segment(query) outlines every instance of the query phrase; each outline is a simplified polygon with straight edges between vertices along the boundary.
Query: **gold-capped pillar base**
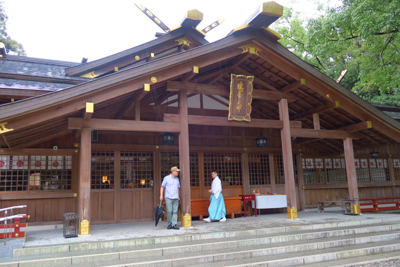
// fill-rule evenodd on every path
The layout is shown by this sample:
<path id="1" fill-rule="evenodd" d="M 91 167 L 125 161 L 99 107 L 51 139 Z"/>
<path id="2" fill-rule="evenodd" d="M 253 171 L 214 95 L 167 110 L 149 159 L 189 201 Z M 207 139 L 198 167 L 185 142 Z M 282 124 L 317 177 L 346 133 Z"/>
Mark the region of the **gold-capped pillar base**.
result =
<path id="1" fill-rule="evenodd" d="M 288 206 L 287 211 L 288 215 L 288 219 L 298 219 L 297 209 L 296 207 L 290 208 Z"/>
<path id="2" fill-rule="evenodd" d="M 359 203 L 355 204 L 351 204 L 351 213 L 355 215 L 359 215 L 361 214 L 360 207 Z"/>
<path id="3" fill-rule="evenodd" d="M 87 220 L 82 220 L 79 224 L 79 235 L 90 235 L 90 222 Z"/>
<path id="4" fill-rule="evenodd" d="M 181 224 L 182 227 L 192 227 L 192 219 L 191 215 L 187 213 L 188 214 L 186 214 L 182 217 Z"/>

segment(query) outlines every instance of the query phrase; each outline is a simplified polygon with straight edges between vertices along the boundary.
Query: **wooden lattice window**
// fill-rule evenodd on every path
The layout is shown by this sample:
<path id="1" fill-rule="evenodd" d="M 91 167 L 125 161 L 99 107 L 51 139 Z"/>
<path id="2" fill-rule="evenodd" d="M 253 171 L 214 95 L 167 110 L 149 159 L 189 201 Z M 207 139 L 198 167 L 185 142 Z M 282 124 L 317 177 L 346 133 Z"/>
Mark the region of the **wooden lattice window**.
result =
<path id="1" fill-rule="evenodd" d="M 279 154 L 275 154 L 277 155 L 274 155 L 274 159 L 275 177 L 275 183 L 278 184 L 285 184 L 284 166 L 283 163 L 283 155 Z M 297 164 L 297 160 L 295 155 L 293 155 L 293 168 L 294 174 L 295 184 L 298 184 L 298 177 Z"/>
<path id="2" fill-rule="evenodd" d="M 346 183 L 347 181 L 346 177 L 347 177 L 346 169 L 345 160 L 344 158 L 325 158 L 324 160 L 324 164 L 326 172 L 327 178 L 328 183 Z"/>
<path id="3" fill-rule="evenodd" d="M 199 173 L 199 169 L 198 154 L 196 153 L 191 153 L 190 156 L 190 182 L 191 186 L 195 187 L 199 187 L 200 186 Z"/>
<path id="4" fill-rule="evenodd" d="M 28 156 L 24 156 L 14 155 L 13 156 L 7 155 L 2 155 L 0 158 L 0 191 L 23 191 L 27 190 L 29 172 L 28 167 L 29 169 L 28 160 Z"/>
<path id="5" fill-rule="evenodd" d="M 387 159 L 369 159 L 370 166 L 371 176 L 372 181 L 390 181 L 390 177 L 389 170 L 388 166 Z"/>
<path id="6" fill-rule="evenodd" d="M 303 172 L 304 182 L 305 184 L 320 183 L 326 183 L 326 174 L 323 161 L 323 158 L 303 158 L 302 160 Z"/>
<path id="7" fill-rule="evenodd" d="M 267 154 L 248 154 L 249 168 L 249 173 L 250 185 L 259 185 L 270 184 L 271 182 L 270 178 L 269 159 L 269 155 Z"/>
<path id="8" fill-rule="evenodd" d="M 400 159 L 393 159 L 394 174 L 395 180 L 400 180 Z"/>
<path id="9" fill-rule="evenodd" d="M 91 189 L 114 189 L 114 152 L 110 151 L 92 151 L 91 168 Z"/>
<path id="10" fill-rule="evenodd" d="M 72 170 L 72 156 L 47 156 L 32 155 L 30 158 L 30 167 L 29 186 L 29 190 L 71 190 Z"/>
<path id="11" fill-rule="evenodd" d="M 231 186 L 242 185 L 241 157 L 241 154 L 227 153 L 204 153 L 204 171 L 205 177 L 204 182 L 206 187 L 211 186 L 211 178 L 210 174 L 213 170 L 217 170 L 219 174 L 218 175 L 221 180 L 223 186 Z"/>
<path id="12" fill-rule="evenodd" d="M 387 159 L 372 159 L 362 158 L 360 159 L 355 159 L 356 173 L 358 182 L 383 181 L 390 181 L 390 177 Z"/>
<path id="13" fill-rule="evenodd" d="M 171 173 L 170 169 L 172 168 L 170 167 L 176 166 L 179 168 L 180 161 L 179 160 L 179 153 L 161 153 L 161 179 L 163 179 L 163 178 Z"/>
<path id="14" fill-rule="evenodd" d="M 127 152 L 121 151 L 120 158 L 120 165 L 121 175 L 120 180 L 121 188 L 152 188 L 154 183 L 153 178 L 153 152 Z"/>

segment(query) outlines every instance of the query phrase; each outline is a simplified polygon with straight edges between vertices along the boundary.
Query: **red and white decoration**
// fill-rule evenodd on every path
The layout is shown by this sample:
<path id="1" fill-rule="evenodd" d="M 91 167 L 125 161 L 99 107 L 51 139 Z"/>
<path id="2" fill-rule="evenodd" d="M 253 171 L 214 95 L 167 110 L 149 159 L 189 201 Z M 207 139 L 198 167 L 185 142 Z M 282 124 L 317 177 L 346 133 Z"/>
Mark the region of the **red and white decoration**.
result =
<path id="1" fill-rule="evenodd" d="M 332 159 L 328 158 L 325 158 L 325 166 L 327 169 L 331 169 L 333 165 L 332 163 Z"/>
<path id="2" fill-rule="evenodd" d="M 333 167 L 336 169 L 342 168 L 341 159 L 336 158 L 334 159 L 333 160 Z"/>
<path id="3" fill-rule="evenodd" d="M 12 169 L 28 169 L 28 156 L 10 156 L 10 160 L 12 161 Z"/>
<path id="4" fill-rule="evenodd" d="M 64 169 L 64 156 L 48 156 L 48 169 Z"/>
<path id="5" fill-rule="evenodd" d="M 315 161 L 315 166 L 317 169 L 321 169 L 322 168 L 323 170 L 324 166 L 323 159 L 321 158 L 316 158 Z"/>
<path id="6" fill-rule="evenodd" d="M 400 168 L 400 159 L 393 159 L 393 164 L 394 168 Z"/>
<path id="7" fill-rule="evenodd" d="M 369 159 L 369 163 L 371 168 L 376 168 L 377 166 L 376 160 L 374 159 Z"/>
<path id="8" fill-rule="evenodd" d="M 305 160 L 306 164 L 306 168 L 309 169 L 315 168 L 314 167 L 314 159 L 312 158 L 306 158 Z"/>
<path id="9" fill-rule="evenodd" d="M 385 159 L 376 159 L 377 168 L 387 168 L 387 160 Z"/>
<path id="10" fill-rule="evenodd" d="M 46 162 L 47 158 L 46 156 L 42 156 L 32 155 L 31 158 L 31 169 L 35 169 L 37 170 L 42 169 L 46 169 Z"/>
<path id="11" fill-rule="evenodd" d="M 359 159 L 355 159 L 355 168 L 360 168 L 360 160 Z"/>
<path id="12" fill-rule="evenodd" d="M 368 160 L 366 159 L 360 159 L 360 167 L 363 168 L 368 168 Z"/>

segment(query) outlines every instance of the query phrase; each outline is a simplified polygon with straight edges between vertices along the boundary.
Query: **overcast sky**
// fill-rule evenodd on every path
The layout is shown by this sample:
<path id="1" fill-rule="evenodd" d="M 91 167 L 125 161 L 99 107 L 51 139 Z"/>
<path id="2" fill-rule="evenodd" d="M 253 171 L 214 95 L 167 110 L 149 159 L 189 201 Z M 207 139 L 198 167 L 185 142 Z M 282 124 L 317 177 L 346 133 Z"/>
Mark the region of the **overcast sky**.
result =
<path id="1" fill-rule="evenodd" d="M 226 19 L 224 23 L 208 33 L 206 39 L 210 42 L 223 38 L 234 28 L 239 26 L 261 5 L 263 1 L 248 0 L 244 1 L 232 0 L 140 0 L 135 1 L 125 0 L 116 0 L 112 1 L 98 0 L 2 0 L 8 18 L 7 31 L 11 38 L 23 44 L 27 56 L 76 62 L 80 62 L 83 56 L 88 56 L 90 61 L 122 51 L 154 39 L 155 32 L 163 32 L 133 4 L 136 2 L 144 5 L 158 17 L 171 29 L 181 24 L 187 10 L 196 9 L 204 14 L 203 20 L 197 28 L 201 29 L 220 18 Z M 316 13 L 316 5 L 311 4 L 309 0 L 276 0 L 275 2 L 287 7 L 293 7 L 310 16 Z"/>

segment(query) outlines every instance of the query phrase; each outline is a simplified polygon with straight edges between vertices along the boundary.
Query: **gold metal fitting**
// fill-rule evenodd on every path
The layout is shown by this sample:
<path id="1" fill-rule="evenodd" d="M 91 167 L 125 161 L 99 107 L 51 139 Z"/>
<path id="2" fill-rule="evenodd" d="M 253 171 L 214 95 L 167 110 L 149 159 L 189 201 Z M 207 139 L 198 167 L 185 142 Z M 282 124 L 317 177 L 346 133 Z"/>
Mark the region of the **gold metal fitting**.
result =
<path id="1" fill-rule="evenodd" d="M 140 58 L 137 54 L 135 57 L 136 60 L 140 60 Z"/>
<path id="2" fill-rule="evenodd" d="M 90 235 L 90 222 L 87 220 L 82 220 L 79 225 L 79 235 Z"/>
<path id="3" fill-rule="evenodd" d="M 157 82 L 157 78 L 153 76 L 152 78 L 151 76 L 151 82 L 156 83 Z"/>
<path id="4" fill-rule="evenodd" d="M 192 218 L 190 214 L 186 213 L 182 218 L 181 225 L 183 227 L 191 227 L 192 225 Z"/>

